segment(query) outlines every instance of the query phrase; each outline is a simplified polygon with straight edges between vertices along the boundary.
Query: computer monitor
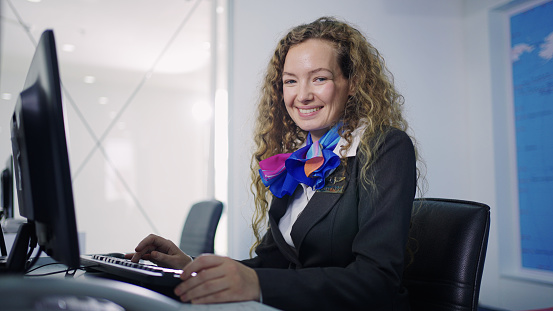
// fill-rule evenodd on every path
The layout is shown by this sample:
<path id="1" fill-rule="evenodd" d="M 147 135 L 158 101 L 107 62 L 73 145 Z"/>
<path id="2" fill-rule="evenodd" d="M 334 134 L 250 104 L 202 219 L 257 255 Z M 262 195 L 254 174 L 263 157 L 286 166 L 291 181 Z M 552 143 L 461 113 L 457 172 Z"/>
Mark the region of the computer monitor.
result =
<path id="1" fill-rule="evenodd" d="M 66 139 L 59 73 L 54 35 L 52 30 L 45 30 L 41 36 L 29 69 L 23 89 L 19 96 L 11 122 L 12 151 L 16 190 L 20 215 L 26 218 L 28 222 L 21 226 L 12 249 L 8 257 L 6 270 L 13 272 L 24 272 L 28 267 L 27 261 L 35 244 L 39 245 L 39 255 L 42 250 L 51 257 L 71 268 L 79 268 L 80 257 L 77 234 L 71 178 Z"/>
<path id="2" fill-rule="evenodd" d="M 2 209 L 0 214 L 2 219 L 9 219 L 14 217 L 14 207 L 13 200 L 14 196 L 13 181 L 13 167 L 11 154 L 6 161 L 6 165 L 1 174 L 1 205 Z"/>

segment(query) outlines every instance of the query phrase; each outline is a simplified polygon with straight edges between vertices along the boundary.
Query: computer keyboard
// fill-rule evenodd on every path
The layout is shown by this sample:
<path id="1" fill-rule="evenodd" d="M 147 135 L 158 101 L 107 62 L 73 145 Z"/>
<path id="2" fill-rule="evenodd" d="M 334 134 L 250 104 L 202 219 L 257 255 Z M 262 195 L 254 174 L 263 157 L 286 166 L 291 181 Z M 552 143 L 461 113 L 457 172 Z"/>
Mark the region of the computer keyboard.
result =
<path id="1" fill-rule="evenodd" d="M 180 277 L 182 270 L 166 268 L 151 264 L 139 263 L 134 263 L 127 259 L 119 258 L 97 254 L 91 255 L 81 255 L 81 265 L 86 269 L 90 271 L 98 271 L 131 280 L 137 282 L 142 285 L 169 287 L 174 287 L 181 282 Z"/>

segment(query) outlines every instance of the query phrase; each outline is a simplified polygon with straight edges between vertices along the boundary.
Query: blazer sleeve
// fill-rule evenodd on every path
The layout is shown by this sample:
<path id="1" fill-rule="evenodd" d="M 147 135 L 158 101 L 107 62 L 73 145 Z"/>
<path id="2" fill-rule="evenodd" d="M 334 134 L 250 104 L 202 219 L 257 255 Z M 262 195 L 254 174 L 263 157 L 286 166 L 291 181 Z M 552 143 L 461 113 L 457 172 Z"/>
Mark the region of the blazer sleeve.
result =
<path id="1" fill-rule="evenodd" d="M 341 199 L 343 204 L 357 205 L 358 231 L 353 239 L 350 256 L 352 260 L 348 265 L 341 267 L 311 267 L 296 269 L 285 269 L 286 262 L 268 233 L 257 252 L 259 256 L 243 263 L 255 269 L 259 279 L 264 303 L 285 310 L 304 310 L 309 309 L 328 310 L 333 309 L 362 310 L 397 310 L 408 309 L 407 294 L 401 283 L 413 200 L 416 188 L 416 159 L 413 145 L 407 134 L 398 130 L 392 130 L 387 135 L 383 143 L 379 145 L 376 158 L 369 170 L 369 182 L 360 178 L 359 172 L 365 159 L 358 153 L 345 194 Z"/>
<path id="2" fill-rule="evenodd" d="M 286 269 L 290 267 L 290 263 L 283 255 L 274 240 L 271 229 L 270 227 L 263 237 L 260 244 L 255 248 L 256 256 L 249 259 L 241 260 L 240 262 L 251 268 L 273 268 Z"/>

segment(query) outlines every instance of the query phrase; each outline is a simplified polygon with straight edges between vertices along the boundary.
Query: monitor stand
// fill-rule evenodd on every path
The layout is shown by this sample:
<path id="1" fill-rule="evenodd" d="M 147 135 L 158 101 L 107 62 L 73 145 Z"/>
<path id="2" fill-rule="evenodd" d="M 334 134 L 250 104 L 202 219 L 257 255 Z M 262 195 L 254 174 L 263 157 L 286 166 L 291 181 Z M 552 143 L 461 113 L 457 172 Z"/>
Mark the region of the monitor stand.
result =
<path id="1" fill-rule="evenodd" d="M 36 245 L 36 238 L 34 226 L 34 223 L 23 223 L 20 227 L 13 245 L 11 251 L 4 262 L 0 262 L 0 274 L 4 274 L 8 273 L 13 274 L 21 274 L 25 272 L 29 247 L 30 243 L 34 250 L 33 244 Z M 5 243 L 3 235 L 0 243 L 4 244 L 5 249 Z"/>
<path id="2" fill-rule="evenodd" d="M 0 256 L 0 258 L 4 258 L 7 257 L 7 251 L 4 237 L 3 230 L 1 223 L 0 221 Z"/>

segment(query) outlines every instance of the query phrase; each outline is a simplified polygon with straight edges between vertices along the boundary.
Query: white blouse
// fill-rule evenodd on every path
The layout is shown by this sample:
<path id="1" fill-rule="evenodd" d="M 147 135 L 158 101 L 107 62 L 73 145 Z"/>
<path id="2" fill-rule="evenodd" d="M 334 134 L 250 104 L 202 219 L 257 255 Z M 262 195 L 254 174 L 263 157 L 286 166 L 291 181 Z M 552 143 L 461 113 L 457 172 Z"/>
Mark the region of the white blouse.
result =
<path id="1" fill-rule="evenodd" d="M 304 184 L 300 183 L 301 187 L 297 187 L 289 204 L 286 212 L 279 222 L 279 228 L 285 240 L 290 246 L 295 247 L 295 246 L 291 238 L 291 233 L 293 225 L 313 195 L 316 191 Z M 363 126 L 352 132 L 353 140 L 351 145 L 344 157 L 351 157 L 356 155 L 357 148 L 358 146 L 365 127 Z M 341 138 L 333 151 L 336 154 L 341 157 L 340 152 L 340 148 L 348 142 L 345 139 Z"/>

